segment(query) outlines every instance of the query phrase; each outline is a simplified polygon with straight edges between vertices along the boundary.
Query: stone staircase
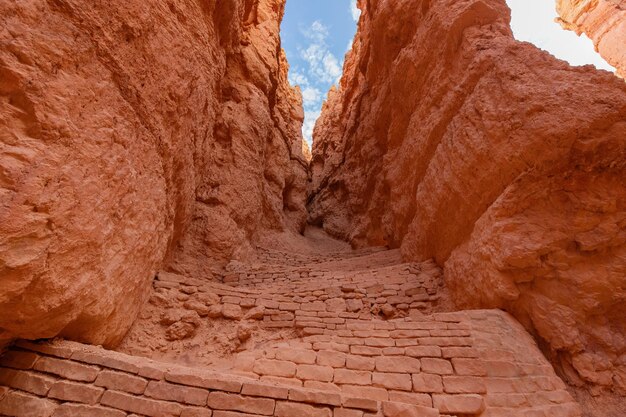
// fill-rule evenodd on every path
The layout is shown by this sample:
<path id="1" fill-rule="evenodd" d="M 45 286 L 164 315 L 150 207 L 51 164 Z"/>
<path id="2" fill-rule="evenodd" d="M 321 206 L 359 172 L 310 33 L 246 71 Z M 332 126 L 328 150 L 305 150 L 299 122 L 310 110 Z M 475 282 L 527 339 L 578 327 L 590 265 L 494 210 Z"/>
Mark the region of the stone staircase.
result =
<path id="1" fill-rule="evenodd" d="M 0 360 L 0 415 L 20 417 L 81 416 L 112 417 L 124 416 L 231 417 L 269 416 L 284 417 L 404 417 L 433 416 L 580 417 L 580 409 L 528 333 L 511 316 L 498 310 L 450 311 L 441 272 L 433 263 L 402 263 L 398 252 L 376 248 L 360 251 L 306 252 L 270 250 L 259 251 L 259 260 L 248 265 L 233 263 L 213 281 L 193 279 L 170 273 L 160 273 L 153 283 L 153 295 L 117 352 L 67 341 L 18 342 Z"/>

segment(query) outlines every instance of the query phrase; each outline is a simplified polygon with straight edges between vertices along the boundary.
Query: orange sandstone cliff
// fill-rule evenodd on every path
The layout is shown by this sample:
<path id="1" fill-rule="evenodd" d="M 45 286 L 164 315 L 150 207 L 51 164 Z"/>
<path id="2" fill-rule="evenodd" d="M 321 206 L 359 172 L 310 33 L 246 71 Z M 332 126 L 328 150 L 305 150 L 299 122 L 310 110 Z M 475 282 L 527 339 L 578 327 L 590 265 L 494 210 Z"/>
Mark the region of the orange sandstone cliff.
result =
<path id="1" fill-rule="evenodd" d="M 363 11 L 353 49 L 348 56 L 339 88 L 331 91 L 315 130 L 311 168 L 313 180 L 309 198 L 310 220 L 334 235 L 348 240 L 356 247 L 381 244 L 401 248 L 405 260 L 433 259 L 444 268 L 446 284 L 458 306 L 502 308 L 512 313 L 528 328 L 570 383 L 606 387 L 626 394 L 626 158 L 626 84 L 614 75 L 588 66 L 574 68 L 529 44 L 515 41 L 510 30 L 510 12 L 504 1 L 462 0 L 360 1 Z"/>
<path id="2" fill-rule="evenodd" d="M 135 321 L 129 345 L 146 335 L 157 340 L 149 348 L 192 337 L 196 328 L 185 318 L 278 321 L 270 325 L 284 326 L 284 334 L 267 332 L 266 341 L 294 337 L 295 316 L 329 312 L 327 325 L 308 322 L 310 335 L 344 338 L 345 316 L 374 331 L 380 319 L 422 320 L 432 307 L 446 311 L 450 294 L 458 309 L 500 308 L 512 313 L 537 340 L 561 375 L 598 395 L 610 390 L 626 396 L 626 83 L 609 73 L 591 67 L 574 68 L 531 45 L 514 41 L 504 0 L 359 0 L 363 12 L 340 86 L 331 90 L 316 129 L 312 156 L 302 138 L 302 94 L 287 83 L 287 63 L 278 38 L 285 0 L 0 0 L 0 348 L 15 339 L 61 338 L 116 347 Z M 623 73 L 623 1 L 559 1 L 563 26 L 588 34 L 605 57 Z M 521 352 L 509 362 L 512 334 L 460 331 L 469 339 L 488 343 L 501 355 L 504 375 L 519 378 Z M 215 337 L 245 343 L 253 339 L 250 324 L 219 323 L 230 332 L 231 340 L 207 319 L 203 343 L 214 343 Z M 234 280 L 218 284 L 223 297 L 207 292 L 207 306 L 188 294 L 226 266 Z M 299 238 L 308 221 L 358 247 L 385 246 L 401 249 L 379 252 L 379 247 L 354 253 L 317 232 Z M 383 294 L 385 278 L 401 279 L 403 296 L 392 291 L 395 304 L 373 294 Z M 223 287 L 242 286 L 246 293 L 244 316 L 240 300 Z M 266 307 L 253 297 L 257 286 L 270 288 Z M 457 415 L 478 415 L 483 410 L 483 398 Z M 281 234 L 283 240 L 273 244 L 286 250 L 255 250 Z M 302 289 L 308 279 L 335 294 Z M 415 382 L 406 368 L 404 390 L 411 391 Z M 188 345 L 170 343 L 184 356 Z M 533 343 L 522 339 L 519 353 Z"/>
<path id="3" fill-rule="evenodd" d="M 180 1 L 5 1 L 0 1 L 0 193 L 0 339 L 50 337 L 59 335 L 96 344 L 113 345 L 120 341 L 132 323 L 158 269 L 164 268 L 192 276 L 210 276 L 211 270 L 231 259 L 247 258 L 256 239 L 268 231 L 299 231 L 304 227 L 307 172 L 300 130 L 303 117 L 300 93 L 287 83 L 287 63 L 280 47 L 279 26 L 284 9 L 284 0 Z"/>
<path id="4" fill-rule="evenodd" d="M 626 78 L 626 0 L 557 0 L 557 10 L 560 16 L 559 21 L 564 28 L 575 31 L 578 35 L 585 33 L 593 42 L 597 51 L 612 65 L 616 68 L 619 75 Z"/>

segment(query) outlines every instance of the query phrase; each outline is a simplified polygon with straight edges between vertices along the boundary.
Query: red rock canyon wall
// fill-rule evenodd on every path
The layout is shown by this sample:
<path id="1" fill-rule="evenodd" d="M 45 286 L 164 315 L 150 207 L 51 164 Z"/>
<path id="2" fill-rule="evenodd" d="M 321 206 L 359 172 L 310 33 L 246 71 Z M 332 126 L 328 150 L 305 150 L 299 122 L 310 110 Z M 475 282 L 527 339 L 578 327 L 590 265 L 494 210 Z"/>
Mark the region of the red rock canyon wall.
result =
<path id="1" fill-rule="evenodd" d="M 560 16 L 559 21 L 564 28 L 575 31 L 578 35 L 585 33 L 594 43 L 596 49 L 610 64 L 614 66 L 621 77 L 626 78 L 626 21 L 626 0 L 556 0 L 557 10 Z"/>
<path id="2" fill-rule="evenodd" d="M 165 1 L 0 0 L 0 283 L 0 339 L 63 336 L 96 344 L 114 345 L 123 337 L 140 307 L 156 271 L 162 267 L 190 275 L 206 276 L 224 260 L 249 256 L 252 242 L 266 231 L 301 230 L 306 220 L 304 194 L 308 175 L 300 130 L 303 117 L 300 93 L 288 86 L 286 60 L 280 49 L 279 28 L 285 0 Z"/>
<path id="3" fill-rule="evenodd" d="M 510 30 L 510 12 L 504 1 L 464 0 L 360 1 L 363 12 L 352 51 L 347 58 L 339 89 L 331 91 L 315 130 L 312 169 L 313 180 L 309 198 L 310 219 L 335 235 L 350 240 L 354 246 L 386 245 L 401 247 L 404 258 L 417 261 L 432 258 L 444 267 L 447 285 L 459 306 L 503 308 L 513 313 L 540 341 L 570 382 L 607 386 L 626 394 L 626 182 L 626 84 L 612 74 L 589 67 L 572 67 L 529 44 L 515 41 Z"/>

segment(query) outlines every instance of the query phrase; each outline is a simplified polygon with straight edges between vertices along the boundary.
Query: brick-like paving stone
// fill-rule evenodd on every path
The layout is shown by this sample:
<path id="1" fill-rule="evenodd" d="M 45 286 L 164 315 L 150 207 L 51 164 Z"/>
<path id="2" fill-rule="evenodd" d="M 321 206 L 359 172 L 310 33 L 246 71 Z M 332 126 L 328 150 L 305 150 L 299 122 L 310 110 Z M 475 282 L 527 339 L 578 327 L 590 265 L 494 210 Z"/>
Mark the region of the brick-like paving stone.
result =
<path id="1" fill-rule="evenodd" d="M 170 303 L 163 294 L 176 294 L 182 308 L 166 310 L 159 318 L 164 327 L 201 320 L 254 321 L 267 332 L 290 331 L 288 339 L 268 341 L 244 350 L 215 367 L 203 366 L 187 367 L 66 341 L 36 343 L 20 341 L 0 358 L 0 416 L 49 417 L 77 416 L 116 417 L 136 416 L 217 417 L 273 416 L 278 417 L 523 416 L 580 416 L 580 409 L 530 336 L 509 314 L 496 310 L 444 312 L 442 301 L 445 294 L 441 272 L 433 263 L 403 263 L 398 252 L 376 248 L 359 251 L 312 255 L 262 250 L 256 265 L 236 265 L 213 282 L 195 280 L 172 274 L 158 274 L 149 308 Z"/>

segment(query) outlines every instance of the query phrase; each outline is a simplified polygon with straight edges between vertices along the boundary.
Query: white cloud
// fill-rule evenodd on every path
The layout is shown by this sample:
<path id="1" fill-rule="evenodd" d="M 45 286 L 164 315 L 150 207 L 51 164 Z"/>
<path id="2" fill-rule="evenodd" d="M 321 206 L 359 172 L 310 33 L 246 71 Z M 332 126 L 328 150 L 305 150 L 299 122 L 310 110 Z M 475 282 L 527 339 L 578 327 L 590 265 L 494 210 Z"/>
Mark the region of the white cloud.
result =
<path id="1" fill-rule="evenodd" d="M 305 118 L 302 129 L 302 132 L 305 139 L 311 146 L 312 143 L 312 137 L 315 124 L 321 113 L 320 109 L 315 111 L 305 111 Z"/>
<path id="2" fill-rule="evenodd" d="M 303 73 L 296 69 L 290 69 L 289 72 L 288 79 L 290 84 L 294 86 L 297 85 L 301 86 L 303 88 L 309 85 L 310 83 L 307 76 Z"/>
<path id="3" fill-rule="evenodd" d="M 315 124 L 321 113 L 321 107 L 323 99 L 323 93 L 316 87 L 312 86 L 307 76 L 295 70 L 294 73 L 290 75 L 290 83 L 293 85 L 300 85 L 302 93 L 304 112 L 305 116 L 302 128 L 303 138 L 312 146 L 312 136 Z"/>
<path id="4" fill-rule="evenodd" d="M 328 38 L 329 34 L 328 28 L 320 21 L 316 19 L 309 27 L 302 30 L 303 35 L 307 38 L 317 43 L 325 43 L 325 40 Z"/>
<path id="5" fill-rule="evenodd" d="M 305 119 L 303 123 L 302 130 L 303 136 L 308 143 L 312 146 L 312 135 L 315 124 L 321 113 L 320 109 L 323 101 L 323 94 L 320 89 L 313 86 L 306 74 L 305 74 L 300 70 L 296 68 L 290 69 L 289 78 L 290 85 L 299 85 L 301 89 L 303 101 L 303 105 L 305 112 Z"/>
<path id="6" fill-rule="evenodd" d="M 303 104 L 305 108 L 313 106 L 319 106 L 322 98 L 322 92 L 318 89 L 314 87 L 306 87 L 302 89 Z"/>
<path id="7" fill-rule="evenodd" d="M 323 61 L 323 65 L 325 70 L 329 77 L 336 81 L 341 75 L 342 71 L 338 59 L 334 55 L 330 54 L 325 54 Z"/>
<path id="8" fill-rule="evenodd" d="M 306 48 L 300 50 L 301 58 L 307 62 L 309 67 L 308 72 L 309 76 L 315 78 L 318 82 L 329 83 L 336 83 L 341 74 L 341 67 L 339 59 L 330 51 L 327 41 L 329 34 L 328 28 L 321 21 L 316 21 L 310 26 L 301 31 L 311 42 Z"/>
<path id="9" fill-rule="evenodd" d="M 321 113 L 321 108 L 324 96 L 322 91 L 339 82 L 342 72 L 342 61 L 335 56 L 331 50 L 329 44 L 330 31 L 326 25 L 317 19 L 310 25 L 299 29 L 307 41 L 304 47 L 298 49 L 299 55 L 303 62 L 300 67 L 294 67 L 290 69 L 289 78 L 290 83 L 301 87 L 305 117 L 302 129 L 303 135 L 308 144 L 312 144 L 312 136 L 315 124 Z"/>
<path id="10" fill-rule="evenodd" d="M 350 51 L 352 49 L 354 41 L 354 39 L 350 39 L 350 40 L 347 45 L 346 52 Z"/>
<path id="11" fill-rule="evenodd" d="M 358 22 L 361 14 L 361 10 L 357 8 L 357 0 L 351 0 L 350 5 L 350 10 L 352 17 L 355 22 Z"/>
<path id="12" fill-rule="evenodd" d="M 512 11 L 512 19 L 511 26 L 516 39 L 530 42 L 547 51 L 556 57 L 566 61 L 573 65 L 593 64 L 598 68 L 613 71 L 615 70 L 595 52 L 592 42 L 585 36 L 578 37 L 574 32 L 564 30 L 554 20 L 557 15 L 553 1 L 539 0 L 506 0 Z"/>

